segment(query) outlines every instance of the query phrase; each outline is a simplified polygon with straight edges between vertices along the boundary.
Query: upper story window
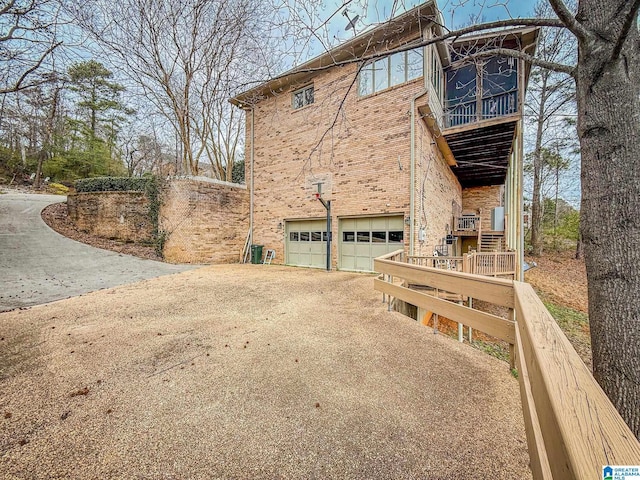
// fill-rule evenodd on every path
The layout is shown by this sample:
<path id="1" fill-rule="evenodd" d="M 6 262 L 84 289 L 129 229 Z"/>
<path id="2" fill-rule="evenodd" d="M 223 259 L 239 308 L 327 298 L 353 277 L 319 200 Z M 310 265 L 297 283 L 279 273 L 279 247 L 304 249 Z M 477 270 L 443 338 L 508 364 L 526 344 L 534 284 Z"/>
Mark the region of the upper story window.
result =
<path id="1" fill-rule="evenodd" d="M 431 62 L 430 71 L 431 83 L 434 89 L 437 98 L 440 103 L 442 103 L 444 96 L 444 74 L 442 64 L 435 45 L 431 46 Z"/>
<path id="2" fill-rule="evenodd" d="M 358 92 L 360 96 L 366 96 L 388 88 L 393 86 L 398 85 L 423 76 L 423 48 L 418 48 L 404 52 L 397 53 L 371 62 L 365 65 L 360 72 L 358 87 Z"/>
<path id="3" fill-rule="evenodd" d="M 314 103 L 314 85 L 308 86 L 293 92 L 292 97 L 292 108 L 295 110 Z"/>

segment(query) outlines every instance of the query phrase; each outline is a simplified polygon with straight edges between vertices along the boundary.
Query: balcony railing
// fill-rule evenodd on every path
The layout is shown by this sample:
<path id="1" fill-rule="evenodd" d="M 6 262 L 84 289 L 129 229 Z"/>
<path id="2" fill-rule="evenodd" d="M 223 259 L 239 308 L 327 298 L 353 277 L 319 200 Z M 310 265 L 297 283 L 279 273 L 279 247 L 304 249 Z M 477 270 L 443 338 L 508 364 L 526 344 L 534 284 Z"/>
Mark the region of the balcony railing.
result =
<path id="1" fill-rule="evenodd" d="M 481 217 L 479 216 L 464 215 L 459 217 L 454 217 L 454 231 L 459 232 L 476 233 L 480 232 L 481 226 Z"/>
<path id="2" fill-rule="evenodd" d="M 454 321 L 479 330 L 510 344 L 511 360 L 517 367 L 523 413 L 533 479 L 575 480 L 599 477 L 604 465 L 636 465 L 640 456 L 640 444 L 604 393 L 530 285 L 520 282 L 416 265 L 402 262 L 403 252 L 400 250 L 374 260 L 374 269 L 382 275 L 374 281 L 374 288 L 383 293 L 383 300 L 398 299 Z M 484 301 L 508 309 L 508 318 L 504 318 L 439 298 L 438 292 L 442 291 Z M 428 287 L 432 290 L 413 290 L 406 285 L 419 285 Z"/>
<path id="3" fill-rule="evenodd" d="M 468 124 L 490 119 L 514 114 L 518 112 L 517 89 L 497 95 L 490 96 L 483 98 L 477 98 L 451 106 L 444 111 L 444 128 L 449 128 Z"/>

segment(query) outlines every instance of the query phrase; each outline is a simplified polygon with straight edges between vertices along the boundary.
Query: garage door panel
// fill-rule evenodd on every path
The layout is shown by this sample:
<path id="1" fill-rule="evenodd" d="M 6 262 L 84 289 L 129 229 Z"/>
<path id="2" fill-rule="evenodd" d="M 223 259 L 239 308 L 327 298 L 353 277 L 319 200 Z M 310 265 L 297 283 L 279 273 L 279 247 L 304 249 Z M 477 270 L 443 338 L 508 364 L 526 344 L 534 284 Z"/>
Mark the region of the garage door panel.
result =
<path id="1" fill-rule="evenodd" d="M 403 248 L 404 244 L 402 240 L 404 235 L 404 216 L 396 216 L 366 217 L 357 218 L 339 219 L 339 268 L 346 270 L 367 271 L 373 271 L 373 259 L 384 254 Z"/>
<path id="2" fill-rule="evenodd" d="M 326 221 L 322 220 L 303 220 L 301 221 L 287 221 L 286 226 L 285 249 L 286 263 L 290 265 L 321 268 L 326 267 L 326 244 L 322 239 L 327 237 L 323 234 L 326 232 Z"/>

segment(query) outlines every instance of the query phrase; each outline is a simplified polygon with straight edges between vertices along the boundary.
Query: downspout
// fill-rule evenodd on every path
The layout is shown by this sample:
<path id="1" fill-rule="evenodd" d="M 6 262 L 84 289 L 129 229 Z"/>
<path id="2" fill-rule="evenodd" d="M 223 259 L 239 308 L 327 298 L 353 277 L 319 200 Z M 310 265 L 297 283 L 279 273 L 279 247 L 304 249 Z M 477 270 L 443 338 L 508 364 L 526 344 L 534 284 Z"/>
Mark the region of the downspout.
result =
<path id="1" fill-rule="evenodd" d="M 254 161 L 255 139 L 255 132 L 254 128 L 255 116 L 255 108 L 251 106 L 251 134 L 250 132 L 251 139 L 250 162 L 250 218 L 249 241 L 249 245 L 253 244 L 254 213 Z"/>
<path id="2" fill-rule="evenodd" d="M 410 140 L 411 144 L 410 149 L 410 216 L 410 230 L 409 253 L 410 257 L 414 255 L 415 245 L 415 224 L 414 220 L 415 206 L 415 174 L 416 162 L 415 145 L 416 129 L 415 127 L 416 117 L 415 113 L 416 109 L 416 100 L 428 93 L 428 89 L 424 88 L 423 90 L 411 98 L 411 121 Z"/>

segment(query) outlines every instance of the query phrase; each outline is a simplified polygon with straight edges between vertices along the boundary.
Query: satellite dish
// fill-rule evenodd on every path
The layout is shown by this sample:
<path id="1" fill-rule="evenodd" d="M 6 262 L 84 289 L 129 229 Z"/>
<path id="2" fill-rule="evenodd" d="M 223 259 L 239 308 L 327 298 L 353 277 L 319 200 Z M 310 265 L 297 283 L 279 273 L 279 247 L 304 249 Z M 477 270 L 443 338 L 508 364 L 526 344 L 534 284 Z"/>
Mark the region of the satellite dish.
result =
<path id="1" fill-rule="evenodd" d="M 343 15 L 349 20 L 349 22 L 345 28 L 345 32 L 346 31 L 353 29 L 354 32 L 354 36 L 356 34 L 355 25 L 359 18 L 359 15 L 355 15 L 353 19 L 350 18 L 346 9 L 343 11 Z"/>
<path id="2" fill-rule="evenodd" d="M 352 19 L 348 19 L 350 20 L 345 29 L 347 31 L 351 29 L 353 29 L 355 33 L 355 24 L 359 18 L 359 15 L 357 15 Z"/>

